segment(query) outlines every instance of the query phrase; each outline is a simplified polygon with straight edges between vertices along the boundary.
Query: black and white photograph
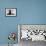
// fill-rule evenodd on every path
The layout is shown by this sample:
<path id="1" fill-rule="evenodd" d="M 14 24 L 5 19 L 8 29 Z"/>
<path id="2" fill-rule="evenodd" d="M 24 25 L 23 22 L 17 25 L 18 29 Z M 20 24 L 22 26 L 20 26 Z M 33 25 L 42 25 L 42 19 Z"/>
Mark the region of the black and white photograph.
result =
<path id="1" fill-rule="evenodd" d="M 34 46 L 34 44 L 37 45 L 43 45 L 44 41 L 46 44 L 46 25 L 37 25 L 31 24 L 33 25 L 29 24 L 19 24 L 18 27 L 18 41 L 20 42 L 20 46 L 29 46 L 33 45 Z"/>
<path id="2" fill-rule="evenodd" d="M 8 16 L 16 16 L 16 8 L 5 8 L 5 15 Z"/>

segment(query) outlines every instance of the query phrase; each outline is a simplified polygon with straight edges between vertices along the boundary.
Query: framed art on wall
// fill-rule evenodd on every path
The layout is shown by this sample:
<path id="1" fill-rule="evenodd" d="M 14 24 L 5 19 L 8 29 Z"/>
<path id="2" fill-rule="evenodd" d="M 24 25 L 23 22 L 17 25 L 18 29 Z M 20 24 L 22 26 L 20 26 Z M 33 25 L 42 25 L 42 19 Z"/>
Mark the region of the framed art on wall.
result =
<path id="1" fill-rule="evenodd" d="M 5 8 L 5 15 L 8 16 L 17 16 L 17 8 Z"/>
<path id="2" fill-rule="evenodd" d="M 18 27 L 18 39 L 19 37 L 18 41 L 20 42 L 21 40 L 25 40 L 28 41 L 26 40 L 37 41 L 46 41 L 46 24 L 19 24 Z"/>

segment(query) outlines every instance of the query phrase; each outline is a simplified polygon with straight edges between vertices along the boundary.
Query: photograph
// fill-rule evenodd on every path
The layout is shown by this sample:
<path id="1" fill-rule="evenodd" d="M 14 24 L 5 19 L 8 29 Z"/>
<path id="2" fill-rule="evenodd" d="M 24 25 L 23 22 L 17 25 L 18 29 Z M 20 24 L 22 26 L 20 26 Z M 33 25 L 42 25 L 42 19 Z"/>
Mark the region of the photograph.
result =
<path id="1" fill-rule="evenodd" d="M 5 15 L 8 16 L 16 16 L 16 8 L 5 8 Z"/>
<path id="2" fill-rule="evenodd" d="M 44 44 L 42 43 L 46 42 L 46 25 L 42 24 L 19 24 L 18 27 L 18 41 L 20 42 L 20 46 L 28 46 L 26 45 L 30 46 L 35 43 L 37 46 L 37 44 L 42 45 L 40 43 Z"/>

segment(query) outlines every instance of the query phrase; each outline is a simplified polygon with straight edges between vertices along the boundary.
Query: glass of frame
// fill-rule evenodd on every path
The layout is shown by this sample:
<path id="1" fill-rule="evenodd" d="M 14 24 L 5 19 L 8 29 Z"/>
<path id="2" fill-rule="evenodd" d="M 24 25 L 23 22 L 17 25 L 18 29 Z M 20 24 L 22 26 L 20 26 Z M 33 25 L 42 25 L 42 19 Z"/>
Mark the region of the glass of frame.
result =
<path id="1" fill-rule="evenodd" d="M 5 8 L 5 15 L 8 16 L 17 16 L 17 8 Z"/>

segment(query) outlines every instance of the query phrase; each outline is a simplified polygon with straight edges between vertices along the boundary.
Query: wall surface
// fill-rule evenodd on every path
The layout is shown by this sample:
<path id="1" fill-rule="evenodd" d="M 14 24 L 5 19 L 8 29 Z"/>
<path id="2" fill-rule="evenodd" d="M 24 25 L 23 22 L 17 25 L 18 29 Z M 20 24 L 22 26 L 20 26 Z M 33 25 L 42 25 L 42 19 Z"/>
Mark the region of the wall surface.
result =
<path id="1" fill-rule="evenodd" d="M 20 24 L 46 24 L 46 0 L 0 0 L 0 44 L 7 44 L 8 43 L 8 39 L 7 39 L 9 32 L 16 32 L 17 35 L 18 30 L 17 29 L 17 25 Z M 5 8 L 17 8 L 17 16 L 15 17 L 6 17 L 5 14 Z M 18 42 L 16 38 L 16 44 Z"/>

